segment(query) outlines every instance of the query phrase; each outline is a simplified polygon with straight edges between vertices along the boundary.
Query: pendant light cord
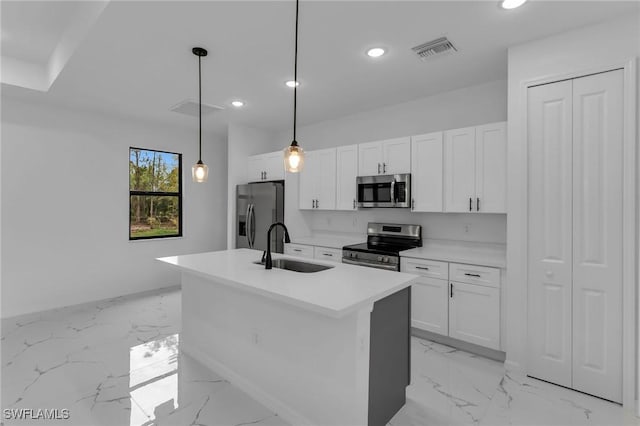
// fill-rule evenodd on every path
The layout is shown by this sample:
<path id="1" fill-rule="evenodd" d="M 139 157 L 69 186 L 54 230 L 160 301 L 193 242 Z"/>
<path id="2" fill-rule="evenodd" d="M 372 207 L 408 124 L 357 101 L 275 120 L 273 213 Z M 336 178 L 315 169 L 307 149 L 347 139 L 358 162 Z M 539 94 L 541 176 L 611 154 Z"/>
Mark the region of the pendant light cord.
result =
<path id="1" fill-rule="evenodd" d="M 202 95 L 201 85 L 202 87 L 201 80 L 201 56 L 198 56 L 199 64 L 199 162 L 201 162 L 201 159 L 202 145 L 201 141 L 202 137 Z"/>
<path id="2" fill-rule="evenodd" d="M 297 75 L 298 49 L 298 16 L 299 0 L 296 0 L 296 7 L 295 30 L 295 36 L 294 71 L 294 104 L 293 127 L 293 142 L 296 143 L 296 132 L 297 110 L 297 88 L 298 84 Z"/>

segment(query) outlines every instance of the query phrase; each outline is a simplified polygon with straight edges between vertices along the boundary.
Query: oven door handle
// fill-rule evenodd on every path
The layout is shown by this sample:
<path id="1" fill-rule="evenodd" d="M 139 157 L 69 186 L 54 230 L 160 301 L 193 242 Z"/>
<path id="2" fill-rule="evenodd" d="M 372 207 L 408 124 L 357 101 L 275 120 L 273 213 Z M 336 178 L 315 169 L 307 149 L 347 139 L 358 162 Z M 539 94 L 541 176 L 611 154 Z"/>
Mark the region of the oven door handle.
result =
<path id="1" fill-rule="evenodd" d="M 359 266 L 370 267 L 379 269 L 383 269 L 393 271 L 397 271 L 397 267 L 396 265 L 386 264 L 378 264 L 355 261 L 354 261 L 347 258 L 342 258 L 342 262 L 346 264 L 354 265 Z"/>

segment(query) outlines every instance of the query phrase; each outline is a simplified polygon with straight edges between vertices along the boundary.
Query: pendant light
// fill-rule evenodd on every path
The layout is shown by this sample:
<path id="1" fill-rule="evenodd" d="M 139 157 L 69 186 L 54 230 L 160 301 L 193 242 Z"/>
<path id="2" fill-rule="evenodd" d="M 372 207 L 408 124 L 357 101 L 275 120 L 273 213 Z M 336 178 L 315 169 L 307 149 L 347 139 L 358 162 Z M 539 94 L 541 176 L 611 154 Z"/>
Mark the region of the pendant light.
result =
<path id="1" fill-rule="evenodd" d="M 208 53 L 206 49 L 199 47 L 194 47 L 192 51 L 194 55 L 198 56 L 199 70 L 199 142 L 199 159 L 197 163 L 192 166 L 192 176 L 193 182 L 200 183 L 206 182 L 208 178 L 208 166 L 204 164 L 201 158 L 202 156 L 202 94 L 201 71 L 201 58 L 208 55 Z"/>
<path id="2" fill-rule="evenodd" d="M 284 149 L 284 156 L 285 170 L 292 173 L 296 173 L 302 170 L 304 163 L 304 152 L 296 140 L 297 99 L 297 88 L 298 84 L 297 73 L 298 47 L 298 18 L 299 0 L 296 0 L 295 25 L 295 33 L 294 80 L 293 90 L 294 92 L 294 103 L 293 126 L 293 139 L 290 146 Z"/>

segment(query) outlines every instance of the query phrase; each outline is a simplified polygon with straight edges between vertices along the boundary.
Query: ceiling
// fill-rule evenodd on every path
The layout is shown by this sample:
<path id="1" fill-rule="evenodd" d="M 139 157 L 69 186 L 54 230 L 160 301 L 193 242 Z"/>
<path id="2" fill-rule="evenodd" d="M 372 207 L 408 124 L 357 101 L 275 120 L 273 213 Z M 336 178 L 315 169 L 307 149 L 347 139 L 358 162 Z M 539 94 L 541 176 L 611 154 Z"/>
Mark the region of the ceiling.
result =
<path id="1" fill-rule="evenodd" d="M 168 111 L 171 106 L 188 98 L 197 99 L 197 59 L 190 51 L 195 45 L 207 48 L 210 54 L 202 60 L 203 103 L 222 105 L 227 109 L 204 118 L 208 130 L 223 133 L 229 121 L 278 131 L 292 125 L 292 90 L 283 83 L 293 77 L 294 2 L 290 1 L 114 1 L 103 7 L 81 37 L 65 65 L 47 90 L 35 91 L 2 79 L 2 95 L 153 122 L 195 126 L 198 119 Z M 507 47 L 639 11 L 639 2 L 593 1 L 530 1 L 517 10 L 502 10 L 496 1 L 301 1 L 300 11 L 298 118 L 301 124 L 314 123 L 507 77 Z M 2 55 L 22 56 L 22 60 L 42 63 L 68 28 L 83 20 L 73 13 L 86 2 L 15 2 L 4 0 L 2 6 Z M 459 50 L 454 54 L 420 61 L 410 48 L 445 34 Z M 364 55 L 367 48 L 380 45 L 388 48 L 388 54 L 375 60 Z M 240 110 L 229 105 L 236 98 L 247 102 Z"/>

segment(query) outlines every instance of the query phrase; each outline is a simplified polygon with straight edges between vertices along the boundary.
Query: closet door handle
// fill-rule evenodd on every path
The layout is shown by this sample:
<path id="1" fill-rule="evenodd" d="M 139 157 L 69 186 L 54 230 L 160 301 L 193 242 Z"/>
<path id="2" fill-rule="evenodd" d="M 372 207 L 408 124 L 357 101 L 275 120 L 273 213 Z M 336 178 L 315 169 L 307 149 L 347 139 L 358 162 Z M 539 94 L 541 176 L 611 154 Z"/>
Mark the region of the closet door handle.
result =
<path id="1" fill-rule="evenodd" d="M 469 211 L 472 211 L 472 199 L 470 196 L 469 201 Z"/>
<path id="2" fill-rule="evenodd" d="M 477 199 L 477 203 L 476 208 L 477 206 L 477 211 L 479 211 L 479 204 L 480 202 L 478 197 Z"/>

